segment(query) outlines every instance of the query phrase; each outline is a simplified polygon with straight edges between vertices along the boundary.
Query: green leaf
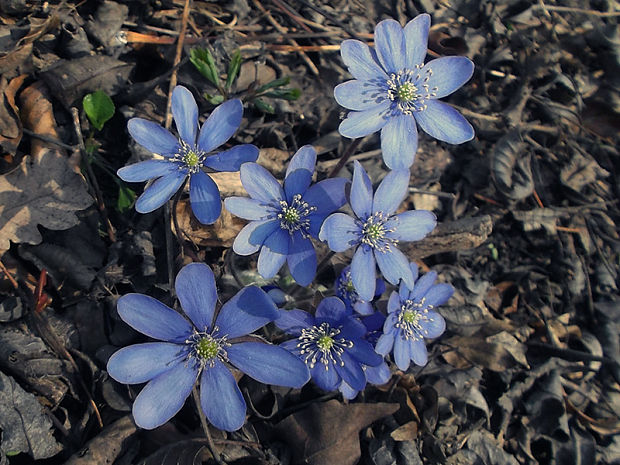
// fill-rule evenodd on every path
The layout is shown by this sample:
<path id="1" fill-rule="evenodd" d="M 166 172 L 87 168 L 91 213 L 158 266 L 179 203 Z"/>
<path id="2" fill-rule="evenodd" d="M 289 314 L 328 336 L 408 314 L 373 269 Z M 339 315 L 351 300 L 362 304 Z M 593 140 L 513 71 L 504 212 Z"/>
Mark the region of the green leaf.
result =
<path id="1" fill-rule="evenodd" d="M 274 98 L 278 98 L 286 100 L 297 100 L 301 94 L 301 90 L 297 88 L 288 88 L 286 89 L 276 89 L 272 91 L 262 94 L 262 96 L 267 97 Z"/>
<path id="2" fill-rule="evenodd" d="M 211 95 L 207 93 L 202 94 L 208 102 L 214 105 L 218 105 L 223 102 L 224 98 L 222 95 Z"/>
<path id="3" fill-rule="evenodd" d="M 230 89 L 235 80 L 238 75 L 242 61 L 241 53 L 238 48 L 234 53 L 229 64 L 226 83 L 226 88 Z"/>
<path id="4" fill-rule="evenodd" d="M 290 77 L 286 76 L 286 77 L 279 78 L 272 81 L 259 87 L 256 91 L 257 95 L 262 93 L 270 89 L 287 85 L 290 83 Z"/>
<path id="5" fill-rule="evenodd" d="M 83 99 L 83 108 L 90 122 L 97 130 L 101 130 L 106 122 L 114 115 L 115 107 L 113 102 L 110 97 L 100 90 L 86 95 Z"/>
<path id="6" fill-rule="evenodd" d="M 135 192 L 131 189 L 123 185 L 119 185 L 119 191 L 117 203 L 116 208 L 121 214 L 127 211 L 131 208 L 135 201 L 136 196 Z"/>
<path id="7" fill-rule="evenodd" d="M 217 70 L 213 56 L 208 49 L 195 48 L 190 51 L 190 61 L 203 76 L 216 86 L 220 84 L 219 74 Z"/>
<path id="8" fill-rule="evenodd" d="M 272 105 L 269 104 L 262 100 L 257 98 L 253 100 L 253 102 L 258 109 L 266 113 L 275 114 L 275 110 Z"/>

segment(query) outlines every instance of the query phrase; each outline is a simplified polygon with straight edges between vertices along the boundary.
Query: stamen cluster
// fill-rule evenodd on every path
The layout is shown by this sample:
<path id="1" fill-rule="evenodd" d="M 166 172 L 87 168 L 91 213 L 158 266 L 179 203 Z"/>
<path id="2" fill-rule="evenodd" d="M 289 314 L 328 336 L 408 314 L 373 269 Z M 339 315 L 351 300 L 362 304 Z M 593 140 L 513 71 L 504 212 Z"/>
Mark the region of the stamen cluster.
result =
<path id="1" fill-rule="evenodd" d="M 391 252 L 391 246 L 397 244 L 398 240 L 389 236 L 389 233 L 393 233 L 395 229 L 386 226 L 389 216 L 380 211 L 374 213 L 368 217 L 361 227 L 361 242 L 368 245 L 374 249 L 382 253 Z"/>
<path id="2" fill-rule="evenodd" d="M 227 353 L 225 348 L 232 346 L 227 341 L 228 337 L 226 335 L 218 336 L 218 328 L 214 327 L 211 332 L 195 332 L 184 342 L 190 346 L 190 351 L 188 358 L 193 358 L 197 360 L 201 367 L 207 366 L 211 368 L 215 366 L 216 361 L 224 362 L 228 361 Z"/>
<path id="3" fill-rule="evenodd" d="M 341 333 L 341 327 L 331 327 L 329 323 L 324 322 L 317 326 L 302 329 L 297 346 L 304 361 L 312 370 L 318 361 L 323 364 L 325 371 L 329 369 L 330 364 L 336 364 L 340 366 L 344 366 L 342 355 L 346 349 L 352 348 L 354 344 L 353 342 L 344 338 L 335 338 Z"/>
<path id="4" fill-rule="evenodd" d="M 311 206 L 305 201 L 303 199 L 301 194 L 295 194 L 289 204 L 286 200 L 281 200 L 278 202 L 280 210 L 276 217 L 280 220 L 280 227 L 283 229 L 288 231 L 291 236 L 295 231 L 299 231 L 305 239 L 310 236 L 309 231 L 310 222 L 307 217 L 313 212 L 317 210 L 317 206 Z"/>

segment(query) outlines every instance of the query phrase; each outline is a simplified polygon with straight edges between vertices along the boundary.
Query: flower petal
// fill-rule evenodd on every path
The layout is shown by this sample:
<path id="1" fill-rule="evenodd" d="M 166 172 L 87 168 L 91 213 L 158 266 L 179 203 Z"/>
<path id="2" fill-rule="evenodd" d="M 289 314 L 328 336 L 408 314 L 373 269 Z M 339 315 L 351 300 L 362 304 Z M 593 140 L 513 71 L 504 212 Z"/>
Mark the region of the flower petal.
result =
<path id="1" fill-rule="evenodd" d="M 176 364 L 181 363 L 187 354 L 183 345 L 173 343 L 153 342 L 152 343 L 136 344 L 120 349 L 111 356 L 107 364 L 107 371 L 116 381 L 126 384 L 133 384 L 144 383 L 173 368 Z"/>
<path id="2" fill-rule="evenodd" d="M 350 195 L 350 203 L 353 210 L 357 217 L 364 221 L 370 216 L 373 211 L 373 193 L 371 180 L 362 165 L 356 160 L 354 162 L 354 169 Z"/>
<path id="3" fill-rule="evenodd" d="M 247 286 L 241 290 L 227 302 L 223 305 L 217 317 L 215 325 L 219 328 L 219 333 L 228 336 L 229 339 L 246 335 L 277 319 L 279 315 L 276 305 L 266 293 L 256 286 Z"/>
<path id="4" fill-rule="evenodd" d="M 336 297 L 327 297 L 322 300 L 316 308 L 315 317 L 317 321 L 317 324 L 326 321 L 334 323 L 340 322 L 344 318 L 348 316 L 348 313 L 342 300 Z"/>
<path id="5" fill-rule="evenodd" d="M 317 155 L 315 148 L 311 145 L 304 145 L 295 153 L 289 162 L 286 173 L 285 177 L 287 177 L 292 173 L 297 170 L 302 169 L 314 173 L 316 162 Z"/>
<path id="6" fill-rule="evenodd" d="M 316 208 L 312 215 L 326 216 L 343 206 L 346 202 L 345 187 L 349 181 L 339 177 L 326 179 L 313 185 L 307 190 L 303 196 L 303 200 L 311 206 Z"/>
<path id="7" fill-rule="evenodd" d="M 238 171 L 243 163 L 250 162 L 255 162 L 259 154 L 259 148 L 252 144 L 241 144 L 233 147 L 225 151 L 207 157 L 203 163 L 203 165 L 216 171 L 221 172 L 234 172 Z"/>
<path id="8" fill-rule="evenodd" d="M 257 221 L 253 221 L 246 225 L 239 233 L 235 239 L 233 246 L 234 252 L 240 255 L 251 255 L 259 250 L 267 237 L 268 237 L 281 227 L 278 220 L 266 219 L 268 220 Z"/>
<path id="9" fill-rule="evenodd" d="M 213 321 L 215 306 L 217 299 L 217 290 L 214 275 L 210 267 L 202 263 L 192 263 L 183 267 L 177 275 L 175 282 L 175 289 L 182 308 L 185 313 L 192 321 L 199 331 L 204 331 L 211 327 Z"/>
<path id="10" fill-rule="evenodd" d="M 426 103 L 426 109 L 422 111 L 414 113 L 415 118 L 417 122 L 424 131 L 436 139 L 453 144 L 460 144 L 473 139 L 475 134 L 472 126 L 459 112 L 447 104 L 434 100 L 428 100 Z"/>
<path id="11" fill-rule="evenodd" d="M 167 160 L 148 160 L 136 163 L 121 168 L 117 171 L 117 175 L 123 180 L 127 182 L 141 182 L 166 175 L 171 172 L 178 170 L 178 165 Z"/>
<path id="12" fill-rule="evenodd" d="M 366 341 L 362 340 L 358 340 L 354 342 L 352 347 L 348 349 L 348 353 L 356 360 L 361 363 L 368 366 L 377 366 L 383 361 L 383 357 L 380 356 L 374 349 L 371 344 Z"/>
<path id="13" fill-rule="evenodd" d="M 290 243 L 287 258 L 288 267 L 292 276 L 299 285 L 304 286 L 308 286 L 313 280 L 316 274 L 317 263 L 317 259 L 315 250 L 311 240 L 303 237 L 299 231 L 295 231 L 290 238 Z"/>
<path id="14" fill-rule="evenodd" d="M 301 334 L 301 330 L 315 325 L 315 320 L 313 316 L 306 312 L 298 309 L 286 310 L 279 309 L 278 313 L 278 317 L 274 322 L 277 327 L 282 330 L 291 335 L 297 336 Z"/>
<path id="15" fill-rule="evenodd" d="M 394 344 L 395 332 L 391 332 L 389 333 L 385 333 L 379 337 L 375 347 L 375 351 L 379 354 L 385 356 L 389 354 L 393 350 Z"/>
<path id="16" fill-rule="evenodd" d="M 210 423 L 220 430 L 231 431 L 235 431 L 241 428 L 245 422 L 246 408 L 246 404 L 233 375 L 220 361 L 216 361 L 214 367 L 206 367 L 202 373 L 200 383 L 200 395 L 201 407 Z"/>
<path id="17" fill-rule="evenodd" d="M 367 367 L 365 371 L 366 373 L 366 377 L 368 382 L 375 385 L 382 385 L 386 383 L 390 380 L 391 376 L 391 372 L 386 362 L 384 362 L 374 367 Z"/>
<path id="18" fill-rule="evenodd" d="M 255 199 L 268 203 L 273 203 L 284 199 L 284 191 L 272 174 L 263 167 L 255 163 L 244 163 L 240 169 L 240 176 L 242 184 L 250 196 Z"/>
<path id="19" fill-rule="evenodd" d="M 359 392 L 360 391 L 355 390 L 348 385 L 345 381 L 344 382 L 343 380 L 338 388 L 342 395 L 344 399 L 351 400 L 352 400 L 356 397 Z"/>
<path id="20" fill-rule="evenodd" d="M 375 49 L 377 53 L 377 57 L 385 70 L 389 73 L 395 73 L 401 70 L 405 67 L 406 58 L 405 37 L 402 28 L 398 22 L 392 19 L 385 19 L 376 25 L 374 35 L 375 45 Z"/>
<path id="21" fill-rule="evenodd" d="M 133 293 L 122 296 L 117 303 L 117 309 L 120 316 L 125 322 L 136 330 L 150 337 L 161 340 L 171 342 L 184 342 L 192 332 L 193 328 L 191 324 L 177 312 L 152 297 L 141 294 Z"/>
<path id="22" fill-rule="evenodd" d="M 290 237 L 288 232 L 282 229 L 276 229 L 270 236 L 265 239 L 258 258 L 257 267 L 259 273 L 264 279 L 269 279 L 275 276 L 286 261 L 287 255 L 289 252 L 289 245 Z"/>
<path id="23" fill-rule="evenodd" d="M 325 219 L 319 233 L 319 239 L 327 242 L 330 249 L 335 252 L 342 252 L 350 248 L 359 243 L 360 237 L 359 227 L 353 218 L 343 213 L 334 213 Z"/>
<path id="24" fill-rule="evenodd" d="M 132 410 L 135 423 L 140 427 L 146 429 L 153 429 L 167 422 L 182 408 L 194 385 L 198 374 L 198 364 L 191 364 L 187 366 L 184 362 L 179 364 L 150 381 L 135 399 Z"/>
<path id="25" fill-rule="evenodd" d="M 394 312 L 400 308 L 401 304 L 401 300 L 406 300 L 406 295 L 404 298 L 395 291 L 393 291 L 390 295 L 387 306 L 388 313 L 390 314 Z"/>
<path id="26" fill-rule="evenodd" d="M 472 61 L 465 57 L 459 56 L 447 56 L 432 60 L 425 65 L 420 72 L 420 76 L 424 76 L 431 70 L 429 80 L 425 83 L 434 93 L 433 98 L 437 99 L 451 94 L 467 82 L 472 77 L 474 70 L 474 65 Z"/>
<path id="27" fill-rule="evenodd" d="M 182 86 L 176 86 L 173 91 L 171 102 L 171 109 L 177 130 L 180 136 L 192 149 L 196 143 L 196 137 L 198 130 L 198 108 L 195 100 L 191 92 L 186 88 Z"/>
<path id="28" fill-rule="evenodd" d="M 348 351 L 341 354 L 343 365 L 336 363 L 334 365 L 336 371 L 345 382 L 354 389 L 360 391 L 364 389 L 366 384 L 366 378 L 360 364 L 348 354 Z"/>
<path id="29" fill-rule="evenodd" d="M 350 80 L 336 86 L 334 90 L 334 97 L 338 104 L 350 110 L 359 111 L 367 110 L 380 103 L 384 102 L 387 97 L 387 91 L 383 88 L 375 83 L 363 80 Z"/>
<path id="30" fill-rule="evenodd" d="M 400 370 L 405 371 L 409 368 L 411 358 L 410 353 L 410 340 L 404 338 L 402 334 L 397 333 L 394 341 L 394 347 L 393 351 L 394 361 Z"/>
<path id="31" fill-rule="evenodd" d="M 216 107 L 202 126 L 198 139 L 198 148 L 203 151 L 208 153 L 220 146 L 229 140 L 236 131 L 241 123 L 243 112 L 243 106 L 240 100 L 234 99 L 225 102 Z"/>
<path id="32" fill-rule="evenodd" d="M 388 123 L 389 115 L 389 109 L 392 103 L 391 100 L 386 100 L 371 108 L 363 111 L 355 111 L 349 112 L 346 119 L 342 121 L 339 127 L 340 134 L 349 138 L 358 138 L 366 136 L 379 130 Z"/>
<path id="33" fill-rule="evenodd" d="M 440 306 L 447 302 L 454 292 L 454 288 L 449 284 L 444 283 L 440 283 L 431 287 L 425 296 L 426 298 L 425 303 L 434 307 Z"/>
<path id="34" fill-rule="evenodd" d="M 187 177 L 187 173 L 183 170 L 176 170 L 156 180 L 149 186 L 145 190 L 137 200 L 135 206 L 136 211 L 140 213 L 149 213 L 160 207 L 170 199 L 174 193 L 176 193 Z"/>
<path id="35" fill-rule="evenodd" d="M 394 230 L 390 233 L 390 237 L 402 241 L 417 241 L 427 236 L 435 227 L 437 222 L 436 217 L 432 212 L 424 210 L 410 210 L 391 217 L 386 224 L 386 228 Z"/>
<path id="36" fill-rule="evenodd" d="M 363 42 L 356 40 L 344 40 L 341 45 L 341 56 L 350 73 L 357 79 L 365 81 L 370 81 L 377 79 L 384 81 L 388 79 L 387 75 L 374 58 L 368 46 Z"/>
<path id="37" fill-rule="evenodd" d="M 310 368 L 311 377 L 318 387 L 326 391 L 332 391 L 336 389 L 340 382 L 341 378 L 335 369 L 334 364 L 326 365 L 317 361 L 313 368 Z"/>
<path id="38" fill-rule="evenodd" d="M 430 290 L 437 278 L 437 273 L 433 271 L 430 271 L 418 279 L 415 283 L 415 287 L 408 286 L 412 291 L 410 294 L 409 298 L 414 301 L 419 302 L 422 298 L 426 296 L 427 292 Z"/>
<path id="39" fill-rule="evenodd" d="M 411 360 L 418 366 L 423 366 L 427 364 L 428 360 L 428 354 L 427 349 L 423 340 L 421 339 L 410 340 L 410 348 L 409 348 Z"/>
<path id="40" fill-rule="evenodd" d="M 385 164 L 392 170 L 408 170 L 414 162 L 418 144 L 418 137 L 415 120 L 413 116 L 409 114 L 402 114 L 389 120 L 387 124 L 381 129 L 381 148 Z"/>
<path id="41" fill-rule="evenodd" d="M 205 224 L 213 224 L 219 217 L 221 213 L 221 200 L 219 190 L 215 182 L 203 171 L 199 171 L 191 175 L 189 192 L 190 194 L 190 203 L 194 214 L 200 223 Z"/>
<path id="42" fill-rule="evenodd" d="M 365 245 L 361 245 L 356 251 L 351 262 L 351 276 L 352 282 L 360 298 L 363 300 L 369 301 L 373 299 L 376 285 L 376 279 L 375 260 L 373 250 Z"/>
<path id="43" fill-rule="evenodd" d="M 377 252 L 375 254 L 377 264 L 383 275 L 384 279 L 397 286 L 401 278 L 407 285 L 413 285 L 414 283 L 407 257 L 398 249 L 393 246 L 390 251 L 385 253 Z"/>
<path id="44" fill-rule="evenodd" d="M 283 348 L 269 344 L 257 342 L 245 342 L 234 344 L 226 350 L 230 362 L 243 372 L 261 383 L 296 388 L 300 388 L 311 378 L 306 364 L 290 352 Z"/>
<path id="45" fill-rule="evenodd" d="M 422 65 L 426 56 L 429 30 L 431 21 L 430 15 L 426 14 L 420 14 L 406 24 L 404 28 L 404 32 L 406 44 L 406 67 L 413 70 L 418 65 Z"/>
<path id="46" fill-rule="evenodd" d="M 445 330 L 446 325 L 443 317 L 438 313 L 432 310 L 428 310 L 428 312 L 424 313 L 422 318 L 420 318 L 419 323 L 422 329 L 422 335 L 426 338 L 435 338 L 440 336 Z"/>
<path id="47" fill-rule="evenodd" d="M 390 215 L 394 213 L 408 194 L 408 189 L 410 176 L 410 172 L 407 168 L 406 170 L 400 170 L 390 171 L 383 179 L 377 188 L 374 196 L 372 208 L 372 212 L 381 212 L 385 215 Z"/>
<path id="48" fill-rule="evenodd" d="M 128 121 L 127 126 L 128 131 L 135 141 L 146 149 L 154 153 L 164 156 L 172 156 L 178 152 L 180 147 L 178 139 L 171 134 L 168 130 L 153 122 L 140 118 L 133 118 Z"/>
<path id="49" fill-rule="evenodd" d="M 235 196 L 224 199 L 224 204 L 227 210 L 234 215 L 247 220 L 262 220 L 275 216 L 273 208 L 267 205 L 262 201 L 246 197 L 237 197 Z"/>

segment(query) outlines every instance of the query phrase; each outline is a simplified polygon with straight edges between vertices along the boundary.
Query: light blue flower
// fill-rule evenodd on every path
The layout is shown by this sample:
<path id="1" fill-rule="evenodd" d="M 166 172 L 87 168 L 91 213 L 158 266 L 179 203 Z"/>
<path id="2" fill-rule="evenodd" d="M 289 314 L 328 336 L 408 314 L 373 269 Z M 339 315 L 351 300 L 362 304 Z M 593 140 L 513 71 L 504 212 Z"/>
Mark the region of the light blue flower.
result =
<path id="1" fill-rule="evenodd" d="M 117 351 L 108 361 L 107 370 L 116 381 L 128 384 L 148 383 L 136 398 L 133 405 L 133 416 L 137 425 L 146 429 L 158 427 L 173 417 L 182 407 L 199 377 L 200 379 L 200 402 L 207 419 L 219 429 L 230 431 L 239 430 L 245 421 L 246 404 L 228 364 L 260 382 L 290 387 L 300 387 L 308 381 L 309 373 L 304 363 L 285 349 L 246 336 L 278 317 L 277 307 L 264 291 L 254 285 L 244 288 L 223 305 L 215 318 L 215 307 L 218 300 L 213 272 L 204 264 L 194 263 L 185 266 L 178 274 L 175 287 L 182 308 L 190 321 L 177 312 L 149 296 L 138 294 L 127 294 L 118 300 L 118 313 L 124 321 L 138 331 L 160 341 L 133 345 Z"/>
<path id="2" fill-rule="evenodd" d="M 369 315 L 373 314 L 374 310 L 371 302 L 361 299 L 356 291 L 351 279 L 351 275 L 350 266 L 346 266 L 342 271 L 336 280 L 334 286 L 336 296 L 341 299 L 349 310 L 353 311 L 353 310 L 362 315 Z M 377 278 L 375 293 L 374 297 L 375 299 L 381 296 L 385 290 L 385 283 L 382 278 Z"/>
<path id="3" fill-rule="evenodd" d="M 236 99 L 224 102 L 215 109 L 198 132 L 198 107 L 190 91 L 182 86 L 178 86 L 173 90 L 171 109 L 180 139 L 176 138 L 166 129 L 153 122 L 139 118 L 132 118 L 127 124 L 130 135 L 142 146 L 153 153 L 161 155 L 165 158 L 139 162 L 119 169 L 117 175 L 126 182 L 141 182 L 155 179 L 137 200 L 135 209 L 141 213 L 148 213 L 160 207 L 170 199 L 189 177 L 190 203 L 195 216 L 202 224 L 213 224 L 221 214 L 221 202 L 219 190 L 216 184 L 202 169 L 205 168 L 214 171 L 238 171 L 242 163 L 257 160 L 259 149 L 251 144 L 238 145 L 222 152 L 211 153 L 229 140 L 239 127 L 242 118 L 243 108 L 241 101 Z"/>
<path id="4" fill-rule="evenodd" d="M 384 324 L 383 333 L 379 338 L 376 345 L 376 351 L 384 356 L 393 351 L 394 361 L 400 370 L 406 371 L 411 361 L 420 366 L 426 365 L 428 359 L 427 350 L 424 342 L 424 338 L 435 338 L 441 335 L 445 329 L 445 321 L 435 308 L 447 302 L 455 290 L 451 285 L 443 283 L 434 284 L 438 274 L 431 271 L 418 279 L 418 267 L 414 262 L 410 266 L 415 280 L 414 286 L 409 286 L 403 282 L 400 286 L 399 291 L 392 293 L 388 302 L 388 316 Z"/>
<path id="5" fill-rule="evenodd" d="M 374 50 L 358 40 L 345 40 L 341 46 L 341 54 L 344 62 L 355 79 L 338 85 L 333 92 L 338 103 L 351 111 L 338 129 L 344 137 L 359 138 L 381 130 L 381 147 L 385 164 L 391 169 L 408 169 L 413 163 L 418 143 L 416 123 L 427 133 L 437 139 L 454 144 L 466 142 L 474 137 L 474 130 L 461 114 L 450 106 L 437 100 L 454 92 L 472 77 L 474 64 L 467 57 L 449 56 L 432 60 L 425 65 L 430 16 L 422 14 L 413 19 L 403 29 L 397 21 L 390 19 L 382 21 L 375 28 L 375 46 Z"/>
<path id="6" fill-rule="evenodd" d="M 319 235 L 320 239 L 327 242 L 330 249 L 335 252 L 343 252 L 352 247 L 356 248 L 351 264 L 351 280 L 360 299 L 367 301 L 372 300 L 375 294 L 376 284 L 376 266 L 377 264 L 385 280 L 395 285 L 402 279 L 412 287 L 414 282 L 407 257 L 396 247 L 399 241 L 416 241 L 423 238 L 433 230 L 436 224 L 436 217 L 432 212 L 423 210 L 412 210 L 394 214 L 407 194 L 410 174 L 407 170 L 392 171 L 385 176 L 373 196 L 371 181 L 360 163 L 355 160 L 353 178 L 350 194 L 350 203 L 355 217 L 342 213 L 333 213 L 324 222 Z"/>

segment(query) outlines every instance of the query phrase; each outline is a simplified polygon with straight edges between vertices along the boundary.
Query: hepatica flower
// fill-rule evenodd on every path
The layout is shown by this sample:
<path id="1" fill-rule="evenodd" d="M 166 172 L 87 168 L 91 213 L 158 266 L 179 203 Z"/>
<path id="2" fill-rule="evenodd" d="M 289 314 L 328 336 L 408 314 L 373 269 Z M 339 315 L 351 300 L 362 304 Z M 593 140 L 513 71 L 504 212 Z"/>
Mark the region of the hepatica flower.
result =
<path id="1" fill-rule="evenodd" d="M 338 85 L 333 92 L 338 103 L 351 111 L 338 129 L 344 137 L 359 138 L 381 130 L 381 145 L 384 161 L 390 169 L 407 169 L 412 165 L 417 147 L 417 134 L 416 123 L 427 133 L 437 139 L 457 145 L 474 138 L 474 129 L 454 108 L 437 100 L 452 93 L 470 79 L 475 66 L 468 58 L 454 56 L 437 58 L 424 65 L 430 21 L 430 15 L 422 14 L 413 19 L 403 29 L 397 21 L 390 19 L 382 21 L 375 27 L 375 49 L 371 50 L 366 44 L 357 40 L 345 40 L 341 46 L 341 54 L 344 62 L 355 79 Z"/>
<path id="2" fill-rule="evenodd" d="M 382 357 L 377 354 L 370 343 L 363 339 L 367 331 L 365 326 L 352 316 L 341 300 L 336 297 L 329 297 L 322 300 L 316 310 L 315 316 L 301 310 L 280 310 L 280 317 L 274 322 L 278 327 L 296 338 L 281 345 L 298 356 L 308 366 L 313 380 L 323 390 L 330 391 L 338 389 L 343 380 L 356 391 L 364 389 L 366 382 L 366 377 L 362 368 L 363 365 L 376 366 L 382 362 Z"/>
<path id="3" fill-rule="evenodd" d="M 418 366 L 423 366 L 428 362 L 427 350 L 424 342 L 424 338 L 435 338 L 441 335 L 445 329 L 445 319 L 433 309 L 447 302 L 455 290 L 452 286 L 444 283 L 434 284 L 438 274 L 431 271 L 418 279 L 418 266 L 412 262 L 411 269 L 415 279 L 414 286 L 409 286 L 402 282 L 398 292 L 394 291 L 391 295 L 388 304 L 388 315 L 383 328 L 383 334 L 379 338 L 376 345 L 376 351 L 384 356 L 393 351 L 394 360 L 399 369 L 404 371 L 408 369 L 411 360 Z"/>
<path id="4" fill-rule="evenodd" d="M 278 312 L 274 303 L 262 290 L 254 286 L 244 288 L 225 304 L 214 319 L 217 296 L 214 277 L 210 267 L 195 263 L 185 266 L 179 273 L 176 280 L 176 292 L 187 319 L 169 307 L 146 295 L 129 293 L 118 300 L 118 313 L 124 321 L 138 331 L 160 341 L 133 345 L 120 350 L 111 357 L 107 366 L 109 374 L 119 382 L 129 384 L 147 383 L 133 403 L 133 414 L 136 425 L 150 430 L 165 423 L 180 410 L 198 378 L 200 378 L 200 404 L 209 421 L 219 429 L 230 431 L 238 430 L 245 422 L 246 404 L 228 365 L 231 365 L 260 382 L 298 388 L 308 381 L 309 375 L 306 365 L 285 349 L 265 343 L 249 341 L 245 336 L 277 318 Z"/>
<path id="5" fill-rule="evenodd" d="M 233 250 L 240 255 L 250 255 L 260 250 L 258 261 L 258 272 L 265 278 L 273 278 L 286 261 L 293 278 L 301 285 L 308 286 L 314 278 L 317 264 L 315 250 L 310 238 L 317 237 L 321 225 L 325 217 L 345 204 L 345 186 L 347 182 L 344 178 L 330 178 L 310 186 L 316 162 L 316 151 L 312 146 L 306 145 L 298 150 L 288 165 L 283 187 L 266 169 L 255 163 L 246 163 L 240 169 L 241 181 L 250 197 L 230 197 L 225 200 L 225 207 L 232 213 L 251 222 L 243 228 L 234 241 Z"/>
<path id="6" fill-rule="evenodd" d="M 353 311 L 353 310 L 362 315 L 371 315 L 374 311 L 371 302 L 361 299 L 356 291 L 351 278 L 350 266 L 346 266 L 342 271 L 338 278 L 336 279 L 334 287 L 336 296 L 340 298 L 344 302 L 347 309 Z M 385 283 L 382 278 L 377 278 L 374 298 L 379 297 L 385 290 Z"/>
<path id="7" fill-rule="evenodd" d="M 211 153 L 230 139 L 241 123 L 243 108 L 241 101 L 236 99 L 227 101 L 218 106 L 198 131 L 198 108 L 190 90 L 178 85 L 173 91 L 171 109 L 180 138 L 178 139 L 167 130 L 153 122 L 139 118 L 132 118 L 128 123 L 128 131 L 135 140 L 146 149 L 165 158 L 144 161 L 121 168 L 117 173 L 120 178 L 128 182 L 154 181 L 136 201 L 136 210 L 141 213 L 148 213 L 158 208 L 171 198 L 189 177 L 190 203 L 195 216 L 202 224 L 213 224 L 221 214 L 221 203 L 219 190 L 216 184 L 202 169 L 206 168 L 215 171 L 238 171 L 242 163 L 256 160 L 258 156 L 258 148 L 251 144 L 238 145 L 222 152 Z"/>
<path id="8" fill-rule="evenodd" d="M 336 252 L 342 252 L 352 247 L 356 248 L 351 264 L 351 280 L 360 299 L 367 301 L 372 300 L 375 294 L 376 284 L 376 264 L 386 280 L 396 286 L 401 279 L 413 288 L 414 282 L 407 257 L 397 248 L 398 241 L 415 241 L 423 238 L 435 228 L 436 218 L 432 212 L 421 210 L 412 210 L 396 214 L 396 210 L 407 194 L 410 173 L 406 170 L 392 171 L 382 180 L 373 197 L 371 181 L 360 163 L 355 160 L 353 178 L 350 195 L 350 203 L 355 217 L 340 213 L 331 214 L 324 222 L 319 235 L 320 240 L 327 241 L 329 248 Z"/>

